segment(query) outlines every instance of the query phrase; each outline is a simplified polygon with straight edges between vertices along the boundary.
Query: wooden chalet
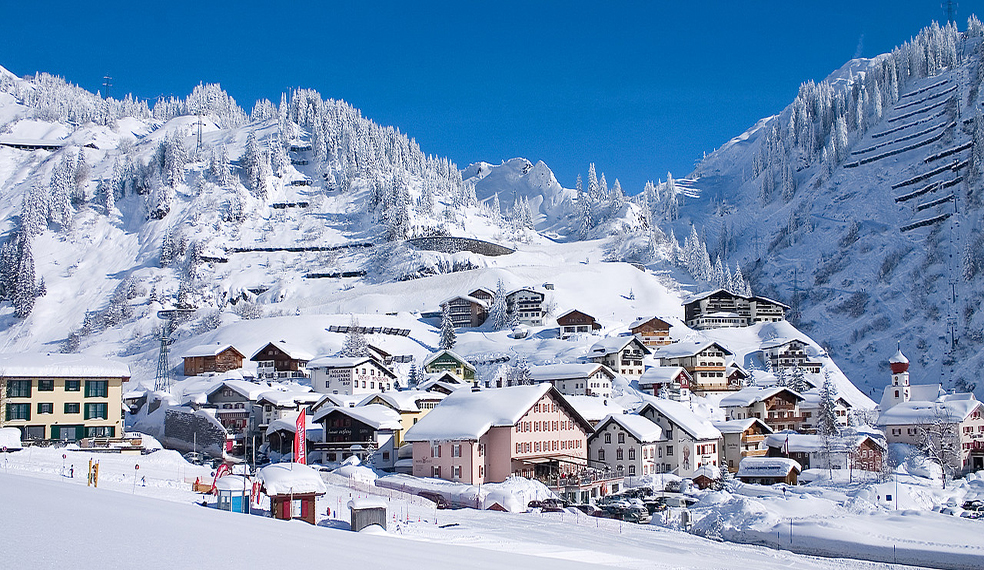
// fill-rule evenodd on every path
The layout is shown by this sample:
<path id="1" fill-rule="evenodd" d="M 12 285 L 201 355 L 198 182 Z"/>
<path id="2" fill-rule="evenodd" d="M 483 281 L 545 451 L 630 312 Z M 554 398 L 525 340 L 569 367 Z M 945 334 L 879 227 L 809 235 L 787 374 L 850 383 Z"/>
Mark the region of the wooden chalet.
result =
<path id="1" fill-rule="evenodd" d="M 210 372 L 220 373 L 242 368 L 245 356 L 231 344 L 215 344 L 213 345 L 202 345 L 191 348 L 182 356 L 184 364 L 184 376 L 194 376 Z"/>
<path id="2" fill-rule="evenodd" d="M 654 347 L 669 344 L 672 342 L 670 338 L 670 324 L 663 320 L 657 317 L 641 317 L 634 322 L 629 327 L 632 334 L 636 336 L 642 343 L 649 347 Z"/>
<path id="3" fill-rule="evenodd" d="M 560 338 L 565 339 L 576 334 L 590 334 L 602 329 L 601 325 L 591 316 L 578 310 L 572 309 L 559 316 L 557 322 L 560 328 Z"/>
<path id="4" fill-rule="evenodd" d="M 283 341 L 269 343 L 253 354 L 250 360 L 257 363 L 257 378 L 264 379 L 308 378 L 307 363 L 312 359 L 313 355 L 301 349 L 289 345 Z"/>

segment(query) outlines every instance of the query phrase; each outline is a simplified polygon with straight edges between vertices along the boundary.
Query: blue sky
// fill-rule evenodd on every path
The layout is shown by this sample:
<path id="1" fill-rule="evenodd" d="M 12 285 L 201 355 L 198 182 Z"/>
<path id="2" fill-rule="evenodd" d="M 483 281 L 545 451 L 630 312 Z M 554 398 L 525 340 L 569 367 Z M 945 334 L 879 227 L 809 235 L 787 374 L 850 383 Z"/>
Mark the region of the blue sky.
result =
<path id="1" fill-rule="evenodd" d="M 123 2 L 50 0 L 42 3 L 4 1 L 0 26 L 0 65 L 20 75 L 46 70 L 93 91 L 101 88 L 103 75 L 113 76 L 112 96 L 128 93 L 153 100 L 160 95 L 186 96 L 198 82 L 218 82 L 248 111 L 259 97 L 279 101 L 279 93 L 296 86 L 318 89 L 324 97 L 345 99 L 378 123 L 395 126 L 417 139 L 425 152 L 449 157 L 461 167 L 480 159 L 494 163 L 517 156 L 546 162 L 566 187 L 594 161 L 611 185 L 617 177 L 629 194 L 639 193 L 646 180 L 686 176 L 700 157 L 791 102 L 801 81 L 821 79 L 854 56 L 875 56 L 910 38 L 931 21 L 944 19 L 940 1 L 788 2 L 756 1 L 706 2 L 395 2 L 366 0 L 361 2 Z M 968 15 L 982 3 L 962 0 L 956 20 L 963 30 Z"/>

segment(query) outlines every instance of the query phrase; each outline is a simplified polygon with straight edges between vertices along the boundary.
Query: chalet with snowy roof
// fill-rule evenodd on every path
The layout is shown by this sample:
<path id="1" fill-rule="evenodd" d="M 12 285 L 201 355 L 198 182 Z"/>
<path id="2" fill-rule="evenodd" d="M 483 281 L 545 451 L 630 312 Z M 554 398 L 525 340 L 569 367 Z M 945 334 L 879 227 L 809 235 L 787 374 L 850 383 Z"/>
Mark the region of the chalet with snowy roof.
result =
<path id="1" fill-rule="evenodd" d="M 816 351 L 813 346 L 802 340 L 795 338 L 791 339 L 774 339 L 763 344 L 762 348 L 763 356 L 769 360 L 773 370 L 785 369 L 789 370 L 800 368 L 810 373 L 819 374 L 822 367 L 821 363 L 811 360 L 811 355 L 815 355 Z"/>
<path id="2" fill-rule="evenodd" d="M 282 380 L 292 378 L 307 378 L 308 374 L 306 368 L 313 355 L 302 349 L 289 345 L 283 341 L 269 343 L 253 354 L 250 360 L 257 363 L 257 379 L 267 379 Z"/>
<path id="3" fill-rule="evenodd" d="M 394 372 L 373 357 L 335 357 L 319 357 L 312 360 L 307 365 L 311 378 L 311 385 L 314 390 L 321 393 L 361 395 L 386 392 L 394 389 L 397 376 Z"/>
<path id="4" fill-rule="evenodd" d="M 572 309 L 557 317 L 557 322 L 560 330 L 559 333 L 562 340 L 578 334 L 591 334 L 602 329 L 601 325 L 591 316 L 578 310 Z"/>
<path id="5" fill-rule="evenodd" d="M 122 384 L 130 380 L 130 370 L 126 364 L 107 359 L 77 354 L 40 354 L 18 353 L 0 355 L 0 375 L 4 384 L 0 387 L 3 405 L 0 427 L 19 428 L 23 440 L 55 440 L 74 441 L 95 437 L 123 437 L 122 405 Z"/>
<path id="6" fill-rule="evenodd" d="M 354 407 L 366 397 L 362 395 L 326 394 L 323 394 L 316 403 L 310 406 L 309 411 L 312 415 L 324 409 L 332 407 Z"/>
<path id="7" fill-rule="evenodd" d="M 686 369 L 680 366 L 655 366 L 646 369 L 638 381 L 639 390 L 657 397 L 664 397 L 680 401 L 689 401 L 692 379 Z"/>
<path id="8" fill-rule="evenodd" d="M 316 498 L 327 493 L 327 488 L 318 471 L 304 464 L 276 463 L 257 470 L 256 478 L 261 484 L 260 491 L 269 496 L 271 501 L 270 517 L 283 520 L 299 519 L 316 525 Z"/>
<path id="9" fill-rule="evenodd" d="M 692 380 L 691 391 L 707 392 L 712 391 L 726 391 L 736 388 L 729 383 L 727 375 L 727 358 L 733 356 L 732 352 L 717 342 L 702 340 L 695 341 L 683 341 L 658 348 L 653 352 L 653 356 L 660 362 L 661 366 L 679 366 L 686 369 Z"/>
<path id="10" fill-rule="evenodd" d="M 784 320 L 785 312 L 789 307 L 777 301 L 757 296 L 749 297 L 732 293 L 723 289 L 718 289 L 693 296 L 684 303 L 685 321 L 688 327 L 699 330 L 727 327 L 742 327 L 764 322 L 776 322 Z"/>
<path id="11" fill-rule="evenodd" d="M 544 323 L 544 306 L 545 294 L 530 288 L 521 288 L 507 294 L 506 299 L 507 310 L 511 315 L 515 315 L 516 320 L 521 324 L 532 326 L 542 326 Z"/>
<path id="12" fill-rule="evenodd" d="M 297 415 L 302 412 L 298 411 L 271 422 L 264 430 L 264 438 L 267 442 L 270 452 L 283 456 L 293 453 L 293 447 L 296 431 Z M 306 442 L 305 453 L 308 457 L 323 438 L 322 425 L 314 422 L 312 416 L 305 414 L 306 425 L 305 430 Z"/>
<path id="13" fill-rule="evenodd" d="M 800 413 L 803 417 L 803 421 L 798 430 L 804 433 L 814 433 L 817 427 L 816 423 L 820 416 L 821 400 L 819 390 L 813 389 L 799 394 L 804 398 L 799 404 Z M 833 403 L 833 409 L 837 424 L 840 428 L 844 428 L 848 427 L 849 419 L 849 415 L 852 405 L 844 398 L 839 396 L 834 398 Z"/>
<path id="14" fill-rule="evenodd" d="M 404 434 L 404 440 L 413 443 L 413 476 L 432 477 L 473 484 L 503 481 L 512 475 L 540 478 L 546 480 L 585 469 L 587 462 L 587 436 L 593 429 L 554 387 L 546 383 L 480 391 L 462 390 L 449 395 L 444 401 Z"/>
<path id="15" fill-rule="evenodd" d="M 646 397 L 645 403 L 635 412 L 660 426 L 666 443 L 657 452 L 657 472 L 675 474 L 681 477 L 691 477 L 701 465 L 717 466 L 719 459 L 719 448 L 722 435 L 710 422 L 694 413 L 689 406 L 676 401 Z"/>
<path id="16" fill-rule="evenodd" d="M 565 396 L 565 400 L 586 420 L 593 426 L 597 426 L 600 421 L 610 415 L 628 413 L 628 410 L 610 398 L 603 398 L 592 396 Z"/>
<path id="17" fill-rule="evenodd" d="M 389 407 L 377 404 L 371 404 L 352 408 L 323 408 L 313 416 L 313 421 L 322 425 L 323 431 L 323 441 L 315 446 L 315 450 L 321 453 L 322 462 L 340 462 L 354 455 L 362 461 L 384 470 L 392 469 L 396 460 L 396 452 L 399 433 L 402 429 L 400 414 Z"/>
<path id="18" fill-rule="evenodd" d="M 733 388 L 739 388 L 745 386 L 751 376 L 745 369 L 736 362 L 732 361 L 727 364 L 725 375 L 728 381 L 728 385 Z"/>
<path id="19" fill-rule="evenodd" d="M 595 432 L 588 437 L 589 463 L 595 467 L 603 466 L 609 468 L 619 476 L 641 476 L 656 473 L 657 452 L 663 439 L 662 429 L 655 423 L 644 417 L 633 414 L 612 414 L 603 419 L 596 427 Z"/>
<path id="20" fill-rule="evenodd" d="M 605 365 L 613 372 L 631 379 L 638 379 L 644 372 L 643 358 L 653 352 L 634 336 L 618 336 L 605 338 L 594 344 L 589 350 L 587 356 L 593 362 Z"/>
<path id="21" fill-rule="evenodd" d="M 474 366 L 461 356 L 450 350 L 444 349 L 430 355 L 423 361 L 422 366 L 423 370 L 428 373 L 435 373 L 450 372 L 465 382 L 470 382 L 474 380 L 476 370 Z"/>
<path id="22" fill-rule="evenodd" d="M 457 328 L 477 327 L 484 323 L 488 315 L 490 303 L 486 301 L 467 295 L 459 295 L 442 301 L 440 305 L 442 312 L 446 306 L 448 308 L 452 324 Z"/>
<path id="23" fill-rule="evenodd" d="M 247 432 L 251 426 L 251 414 L 260 396 L 270 390 L 270 386 L 232 379 L 213 383 L 204 393 L 205 401 L 195 407 L 214 410 L 214 416 L 231 437 L 235 448 L 243 449 Z"/>
<path id="24" fill-rule="evenodd" d="M 768 435 L 766 442 L 769 457 L 788 457 L 798 462 L 803 469 L 857 469 L 867 471 L 878 472 L 882 471 L 882 459 L 887 450 L 887 444 L 883 438 L 876 439 L 867 434 L 849 434 L 829 437 L 826 441 L 819 435 L 791 433 L 787 431 Z"/>
<path id="25" fill-rule="evenodd" d="M 437 406 L 447 396 L 439 392 L 430 392 L 418 390 L 410 390 L 406 391 L 392 391 L 384 393 L 368 395 L 357 407 L 373 405 L 379 405 L 387 407 L 399 414 L 402 429 L 397 435 L 397 448 L 403 443 L 399 436 L 415 424 Z"/>
<path id="26" fill-rule="evenodd" d="M 635 321 L 629 325 L 630 332 L 638 338 L 644 344 L 648 347 L 656 347 L 666 345 L 671 343 L 670 334 L 670 324 L 657 317 L 654 316 L 650 317 L 640 317 Z"/>
<path id="27" fill-rule="evenodd" d="M 534 382 L 539 383 L 547 382 L 554 386 L 560 393 L 566 396 L 594 396 L 605 398 L 611 398 L 612 382 L 616 375 L 604 365 L 600 364 L 569 363 L 567 364 L 554 364 L 534 366 L 530 367 L 530 373 Z"/>
<path id="28" fill-rule="evenodd" d="M 495 296 L 495 292 L 489 289 L 482 287 L 480 287 L 467 294 L 469 296 L 478 299 L 486 303 L 490 306 L 494 300 Z"/>
<path id="29" fill-rule="evenodd" d="M 796 485 L 802 468 L 794 459 L 775 457 L 745 457 L 741 462 L 736 477 L 744 483 L 764 485 L 773 485 L 779 483 L 784 483 L 790 485 Z"/>
<path id="30" fill-rule="evenodd" d="M 789 388 L 778 386 L 774 387 L 748 387 L 727 396 L 720 401 L 719 406 L 724 410 L 728 420 L 740 420 L 750 418 L 760 419 L 774 431 L 786 430 L 786 429 L 798 431 L 802 429 L 802 425 L 806 419 L 799 408 L 800 403 L 804 400 L 803 396 Z"/>
<path id="31" fill-rule="evenodd" d="M 955 439 L 960 451 L 949 458 L 950 467 L 957 473 L 984 470 L 984 405 L 971 393 L 961 393 L 942 396 L 934 401 L 922 401 L 912 400 L 898 404 L 880 414 L 877 425 L 884 431 L 888 443 L 903 443 L 920 447 L 929 440 L 939 450 L 942 438 L 949 434 Z"/>
<path id="32" fill-rule="evenodd" d="M 312 406 L 320 400 L 322 395 L 316 392 L 296 390 L 289 391 L 271 390 L 262 393 L 257 399 L 253 407 L 252 415 L 257 431 L 264 434 L 271 423 L 276 420 L 282 419 L 288 416 L 296 417 L 296 413 L 302 408 Z"/>
<path id="33" fill-rule="evenodd" d="M 772 429 L 758 418 L 738 419 L 712 423 L 722 434 L 722 443 L 719 448 L 720 454 L 719 465 L 733 473 L 737 472 L 741 460 L 746 457 L 758 457 L 765 456 L 768 452 L 768 448 L 765 442 L 768 435 L 773 433 Z"/>
<path id="34" fill-rule="evenodd" d="M 183 356 L 184 370 L 184 376 L 194 376 L 211 372 L 221 373 L 242 368 L 243 361 L 245 356 L 231 344 L 202 345 L 190 348 Z"/>
<path id="35" fill-rule="evenodd" d="M 446 372 L 441 374 L 435 375 L 419 383 L 416 390 L 438 394 L 447 395 L 462 389 L 471 389 L 473 385 L 464 383 L 464 382 L 451 373 Z"/>

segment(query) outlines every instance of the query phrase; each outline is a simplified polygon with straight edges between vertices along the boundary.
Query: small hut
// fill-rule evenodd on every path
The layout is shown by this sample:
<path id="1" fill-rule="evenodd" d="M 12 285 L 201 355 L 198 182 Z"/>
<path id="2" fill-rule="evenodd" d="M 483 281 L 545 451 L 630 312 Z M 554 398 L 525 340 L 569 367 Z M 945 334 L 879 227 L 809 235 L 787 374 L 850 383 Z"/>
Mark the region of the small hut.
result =
<path id="1" fill-rule="evenodd" d="M 703 465 L 697 469 L 692 477 L 692 481 L 701 489 L 706 489 L 721 479 L 721 470 L 717 466 L 711 465 Z"/>
<path id="2" fill-rule="evenodd" d="M 295 463 L 280 463 L 264 467 L 257 472 L 257 478 L 261 483 L 261 492 L 269 496 L 271 501 L 271 516 L 280 520 L 300 519 L 312 524 L 316 524 L 315 510 L 317 497 L 325 494 L 327 489 L 319 473 L 306 465 Z"/>
<path id="3" fill-rule="evenodd" d="M 228 511 L 242 513 L 248 513 L 249 507 L 249 500 L 252 484 L 247 477 L 236 475 L 227 475 L 219 478 L 215 483 L 215 488 L 218 500 L 215 504 L 215 508 Z"/>
<path id="4" fill-rule="evenodd" d="M 779 483 L 784 483 L 796 486 L 801 468 L 800 464 L 792 459 L 776 457 L 746 457 L 741 460 L 736 478 L 746 483 L 765 485 L 773 485 Z"/>
<path id="5" fill-rule="evenodd" d="M 386 530 L 387 507 L 385 502 L 377 498 L 356 498 L 349 501 L 347 505 L 351 514 L 351 530 L 358 532 L 367 527 L 373 525 L 379 525 L 384 530 Z"/>

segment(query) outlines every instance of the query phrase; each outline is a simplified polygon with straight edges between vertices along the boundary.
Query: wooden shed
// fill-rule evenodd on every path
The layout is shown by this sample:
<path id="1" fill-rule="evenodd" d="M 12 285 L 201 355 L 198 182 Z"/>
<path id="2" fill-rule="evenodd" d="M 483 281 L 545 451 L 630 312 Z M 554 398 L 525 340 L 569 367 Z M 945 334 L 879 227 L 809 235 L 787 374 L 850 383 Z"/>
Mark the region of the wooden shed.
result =
<path id="1" fill-rule="evenodd" d="M 257 479 L 262 483 L 261 492 L 269 496 L 271 501 L 271 517 L 282 520 L 299 519 L 316 525 L 316 498 L 325 494 L 327 489 L 319 473 L 306 465 L 295 463 L 279 463 L 262 468 L 257 473 Z"/>
<path id="2" fill-rule="evenodd" d="M 379 525 L 384 530 L 386 530 L 387 506 L 385 502 L 378 498 L 356 498 L 349 501 L 347 505 L 350 511 L 351 530 L 358 532 L 367 527 L 373 525 Z"/>

